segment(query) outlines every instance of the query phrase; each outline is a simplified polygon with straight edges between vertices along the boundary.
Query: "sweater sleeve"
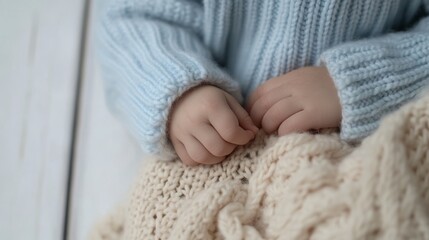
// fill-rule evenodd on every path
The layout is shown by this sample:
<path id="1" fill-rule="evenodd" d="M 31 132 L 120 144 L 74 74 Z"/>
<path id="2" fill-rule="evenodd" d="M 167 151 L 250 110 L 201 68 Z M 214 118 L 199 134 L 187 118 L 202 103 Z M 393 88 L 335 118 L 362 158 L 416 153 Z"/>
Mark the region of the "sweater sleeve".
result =
<path id="1" fill-rule="evenodd" d="M 238 83 L 232 80 L 230 76 L 216 64 L 211 53 L 204 44 L 202 39 L 203 19 L 203 6 L 199 1 L 179 0 L 112 0 L 101 13 L 101 19 L 98 34 L 99 51 L 108 104 L 112 110 L 126 125 L 146 152 L 157 155 L 166 160 L 173 158 L 175 154 L 166 134 L 168 117 L 173 102 L 186 91 L 193 87 L 204 83 L 217 86 L 230 93 L 241 102 L 241 97 Z"/>
<path id="2" fill-rule="evenodd" d="M 385 115 L 393 111 L 416 96 L 424 86 L 429 85 L 429 18 L 427 14 L 429 10 L 429 1 L 426 0 L 426 15 L 412 28 L 407 31 L 391 33 L 380 37 L 342 44 L 324 52 L 321 57 L 321 61 L 328 69 L 336 86 L 342 107 L 341 138 L 352 142 L 360 140 L 370 134 L 378 127 L 380 119 Z"/>

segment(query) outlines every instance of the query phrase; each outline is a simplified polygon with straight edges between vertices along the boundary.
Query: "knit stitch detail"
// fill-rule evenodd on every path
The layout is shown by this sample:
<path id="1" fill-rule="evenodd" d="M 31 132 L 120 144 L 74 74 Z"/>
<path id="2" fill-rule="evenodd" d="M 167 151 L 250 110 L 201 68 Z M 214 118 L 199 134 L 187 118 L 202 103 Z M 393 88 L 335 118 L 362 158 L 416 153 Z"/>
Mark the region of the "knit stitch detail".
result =
<path id="1" fill-rule="evenodd" d="M 196 31 L 198 27 L 194 21 L 202 16 L 200 12 L 194 14 L 195 9 L 188 6 L 183 6 L 183 13 L 169 5 L 162 7 L 157 4 L 146 4 L 145 9 L 153 14 L 159 11 L 172 11 L 173 15 L 168 17 L 160 15 L 156 18 L 146 16 L 146 12 L 140 13 L 140 3 L 132 2 L 138 6 L 127 7 L 119 12 L 108 13 L 100 29 L 99 39 L 103 50 L 100 54 L 103 60 L 102 64 L 110 74 L 105 76 L 105 80 L 107 88 L 107 97 L 113 110 L 117 112 L 131 129 L 147 152 L 154 154 L 162 154 L 164 159 L 168 160 L 176 156 L 166 135 L 167 121 L 172 103 L 185 92 L 195 86 L 206 83 L 220 87 L 234 96 L 241 102 L 241 96 L 237 82 L 233 81 L 228 74 L 214 63 L 211 54 L 196 34 L 188 29 L 183 29 L 168 23 L 174 19 L 184 25 L 188 25 Z M 173 6 L 179 8 L 183 5 L 176 4 Z M 144 37 L 148 35 L 152 36 L 150 38 Z M 161 20 L 162 16 L 167 19 Z"/>
<path id="2" fill-rule="evenodd" d="M 341 137 L 346 140 L 352 140 L 361 139 L 367 136 L 377 128 L 381 117 L 393 111 L 412 99 L 420 92 L 423 87 L 429 85 L 429 19 L 424 19 L 413 29 L 407 32 L 389 34 L 382 37 L 348 43 L 335 47 L 322 54 L 321 60 L 328 68 L 338 90 L 342 108 Z"/>
<path id="3" fill-rule="evenodd" d="M 167 239 L 182 240 L 205 239 L 264 239 L 268 240 L 275 239 L 386 239 L 429 239 L 429 176 L 429 90 L 422 98 L 412 102 L 384 118 L 380 127 L 359 146 L 355 147 L 340 140 L 338 134 L 325 131 L 321 134 L 293 134 L 279 138 L 259 135 L 255 141 L 244 148 L 240 148 L 221 164 L 210 166 L 187 167 L 179 161 L 161 162 L 154 159 L 145 165 L 134 188 L 127 210 L 108 218 L 95 229 L 92 240 L 110 240 Z"/>
<path id="4" fill-rule="evenodd" d="M 428 81 L 428 70 L 429 0 L 360 0 L 307 0 L 303 1 L 275 0 L 270 1 L 248 0 L 108 0 L 106 9 L 102 13 L 98 34 L 99 51 L 109 106 L 121 119 L 147 152 L 155 154 L 164 154 L 166 158 L 174 158 L 175 154 L 166 135 L 167 121 L 172 104 L 187 90 L 204 82 L 217 86 L 231 93 L 240 101 L 242 95 L 246 98 L 260 85 L 269 79 L 305 66 L 317 65 L 320 61 L 324 61 L 334 79 L 343 109 L 343 118 L 341 128 L 341 138 L 350 141 L 358 140 L 374 131 L 382 117 L 412 99 Z M 396 29 L 406 29 L 406 31 L 388 34 Z M 420 19 L 419 24 L 410 30 L 411 25 Z"/>

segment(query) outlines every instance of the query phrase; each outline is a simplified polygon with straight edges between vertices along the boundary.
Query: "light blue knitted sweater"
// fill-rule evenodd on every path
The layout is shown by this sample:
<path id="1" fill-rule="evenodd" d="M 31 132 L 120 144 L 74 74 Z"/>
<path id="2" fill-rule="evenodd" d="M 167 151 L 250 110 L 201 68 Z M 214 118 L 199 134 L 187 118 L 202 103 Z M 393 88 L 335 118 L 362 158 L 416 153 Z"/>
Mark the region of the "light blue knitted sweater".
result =
<path id="1" fill-rule="evenodd" d="M 429 0 L 203 0 L 111 0 L 103 11 L 98 34 L 100 54 L 109 105 L 122 119 L 144 148 L 150 153 L 171 157 L 173 152 L 166 135 L 166 125 L 172 103 L 185 91 L 204 82 L 215 85 L 231 93 L 239 100 L 245 99 L 258 85 L 271 78 L 304 66 L 325 64 L 335 82 L 342 107 L 341 137 L 346 140 L 358 140 L 366 136 L 376 129 L 381 117 L 411 100 L 429 81 Z"/>

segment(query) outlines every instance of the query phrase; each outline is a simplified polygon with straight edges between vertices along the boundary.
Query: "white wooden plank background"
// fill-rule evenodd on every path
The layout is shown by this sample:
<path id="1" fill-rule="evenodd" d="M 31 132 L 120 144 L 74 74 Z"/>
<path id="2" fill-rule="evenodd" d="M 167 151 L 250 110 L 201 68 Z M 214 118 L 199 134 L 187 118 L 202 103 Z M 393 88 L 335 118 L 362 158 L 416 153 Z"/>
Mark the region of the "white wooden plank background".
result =
<path id="1" fill-rule="evenodd" d="M 71 138 L 80 47 L 80 38 L 84 0 L 41 0 L 37 1 L 23 0 L 0 0 L 0 239 L 27 239 L 56 240 L 62 238 L 64 220 Z"/>
<path id="2" fill-rule="evenodd" d="M 71 208 L 68 235 L 68 239 L 86 239 L 87 235 L 95 221 L 106 215 L 126 198 L 131 185 L 143 161 L 144 156 L 137 144 L 114 117 L 108 111 L 104 97 L 103 85 L 94 53 L 94 44 L 93 27 L 97 17 L 95 13 L 100 6 L 96 8 L 93 0 L 91 8 L 88 39 L 86 49 L 83 80 L 79 110 L 79 118 L 77 130 L 77 142 L 73 167 L 73 177 L 71 197 Z"/>
<path id="3" fill-rule="evenodd" d="M 109 112 L 106 106 L 100 73 L 94 55 L 92 24 L 87 29 L 86 41 L 82 41 L 85 7 L 85 0 L 46 0 L 32 1 L 26 0 L 8 1 L 0 0 L 0 239 L 62 239 L 64 231 L 67 230 L 67 239 L 86 239 L 90 229 L 95 222 L 108 213 L 125 198 L 133 180 L 143 161 L 144 156 L 133 139 Z M 69 173 L 72 173 L 69 206 L 66 205 L 67 199 Z M 93 6 L 90 13 L 90 23 L 95 22 L 97 8 Z M 78 121 L 75 130 L 72 122 L 76 116 Z M 81 89 L 76 89 L 81 76 Z M 73 131 L 75 131 L 75 144 L 73 149 Z M 83 69 L 78 68 L 82 58 Z M 86 52 L 81 51 L 84 43 Z M 71 172 L 69 166 L 73 167 Z"/>

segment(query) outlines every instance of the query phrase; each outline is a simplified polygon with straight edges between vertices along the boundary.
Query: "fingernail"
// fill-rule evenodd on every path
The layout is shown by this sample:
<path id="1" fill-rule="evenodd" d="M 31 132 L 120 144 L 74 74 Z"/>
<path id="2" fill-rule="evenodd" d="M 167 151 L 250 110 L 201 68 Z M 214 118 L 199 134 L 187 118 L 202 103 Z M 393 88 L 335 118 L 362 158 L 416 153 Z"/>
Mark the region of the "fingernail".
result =
<path id="1" fill-rule="evenodd" d="M 249 134 L 254 135 L 256 134 L 254 133 L 253 130 L 246 129 L 248 130 L 246 130 Z"/>
<path id="2" fill-rule="evenodd" d="M 251 134 L 250 140 L 248 141 L 255 139 L 256 135 L 253 131 L 249 130 L 248 130 Z"/>
<path id="3" fill-rule="evenodd" d="M 251 130 L 256 134 L 259 130 L 259 128 L 254 125 L 250 128 L 253 128 Z"/>

